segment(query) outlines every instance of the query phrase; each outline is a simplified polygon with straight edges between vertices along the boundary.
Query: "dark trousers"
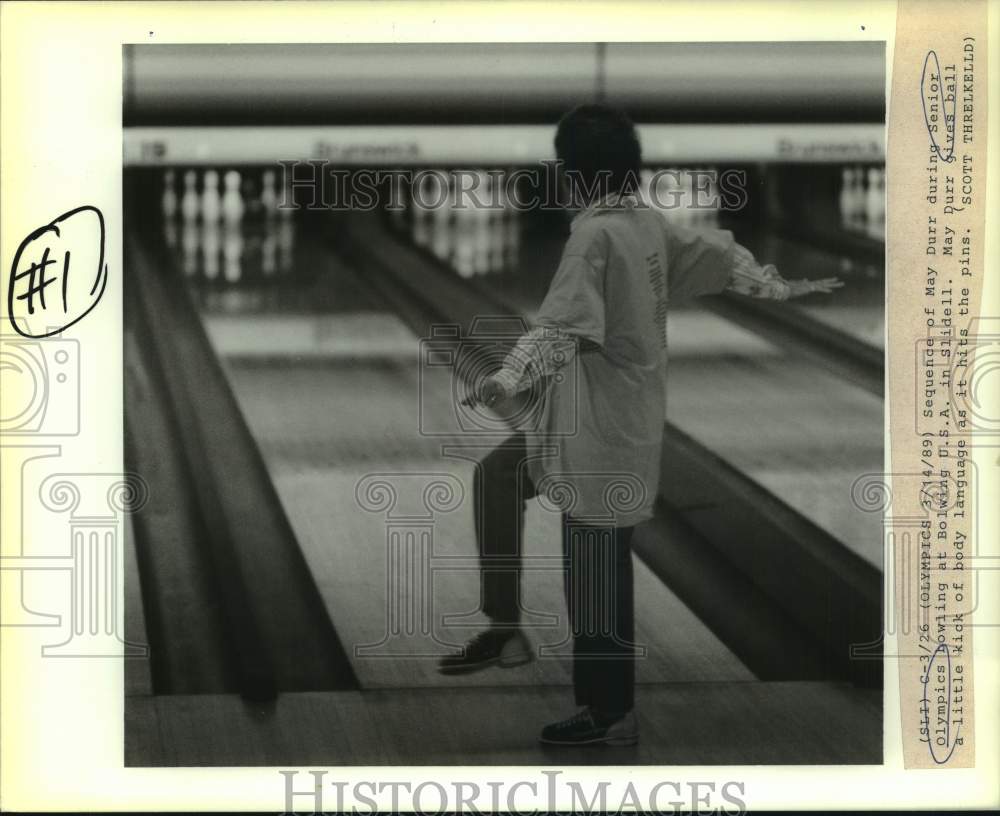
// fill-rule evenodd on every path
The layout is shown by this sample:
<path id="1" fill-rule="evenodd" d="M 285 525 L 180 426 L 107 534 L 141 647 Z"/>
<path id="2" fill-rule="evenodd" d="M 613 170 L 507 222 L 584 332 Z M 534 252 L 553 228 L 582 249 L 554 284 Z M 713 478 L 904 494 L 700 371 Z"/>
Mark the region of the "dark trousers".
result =
<path id="1" fill-rule="evenodd" d="M 573 645 L 573 675 L 576 704 L 594 706 L 604 712 L 624 712 L 633 709 L 635 675 L 633 577 L 630 541 L 634 529 L 586 525 L 564 515 L 562 522 L 563 555 L 566 561 L 565 592 Z M 525 503 L 537 493 L 525 467 L 527 453 L 523 435 L 515 435 L 492 451 L 481 463 L 474 480 L 475 518 L 479 546 L 484 611 L 496 625 L 517 625 L 520 619 L 521 549 Z"/>

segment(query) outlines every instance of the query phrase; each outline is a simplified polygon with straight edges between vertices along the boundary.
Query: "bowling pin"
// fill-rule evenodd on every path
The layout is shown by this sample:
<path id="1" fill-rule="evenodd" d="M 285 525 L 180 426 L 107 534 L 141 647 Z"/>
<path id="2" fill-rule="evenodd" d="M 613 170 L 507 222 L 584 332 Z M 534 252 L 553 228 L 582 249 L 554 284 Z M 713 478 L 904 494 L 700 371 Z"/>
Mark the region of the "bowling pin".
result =
<path id="1" fill-rule="evenodd" d="M 175 175 L 173 170 L 167 170 L 164 174 L 164 188 L 161 201 L 162 205 L 162 213 L 167 220 L 174 218 L 178 208 L 178 200 L 175 188 Z"/>
<path id="2" fill-rule="evenodd" d="M 878 168 L 870 168 L 868 172 L 868 187 L 866 199 L 866 214 L 865 230 L 869 236 L 877 240 L 885 240 L 885 170 Z"/>
<path id="3" fill-rule="evenodd" d="M 234 225 L 239 224 L 243 217 L 245 208 L 240 189 L 241 177 L 239 171 L 231 170 L 224 175 L 224 191 L 221 202 L 222 215 L 227 224 Z"/>
<path id="4" fill-rule="evenodd" d="M 868 168 L 867 179 L 868 185 L 866 193 L 866 219 L 870 222 L 877 222 L 885 219 L 884 186 L 884 173 L 875 167 Z"/>
<path id="5" fill-rule="evenodd" d="M 185 276 L 192 277 L 197 274 L 198 266 L 199 234 L 199 226 L 192 220 L 185 220 L 182 233 L 182 268 Z"/>
<path id="6" fill-rule="evenodd" d="M 220 242 L 219 227 L 217 223 L 212 221 L 206 221 L 202 228 L 201 244 L 203 260 L 203 272 L 205 279 L 214 280 L 218 277 L 220 268 L 219 263 Z"/>
<path id="7" fill-rule="evenodd" d="M 218 186 L 219 179 L 218 174 L 215 170 L 207 170 L 203 178 L 203 190 L 201 198 L 201 212 L 203 221 L 207 223 L 219 221 L 221 213 L 221 204 Z"/>
<path id="8" fill-rule="evenodd" d="M 239 281 L 242 275 L 242 268 L 243 238 L 238 225 L 231 222 L 226 224 L 223 245 L 224 269 L 225 280 L 230 283 L 235 283 Z"/>
<path id="9" fill-rule="evenodd" d="M 194 222 L 198 217 L 200 209 L 200 204 L 198 195 L 196 189 L 196 183 L 197 177 L 194 171 L 188 170 L 184 176 L 184 191 L 181 203 L 181 208 L 183 219 L 187 222 Z"/>
<path id="10" fill-rule="evenodd" d="M 262 175 L 262 183 L 260 201 L 266 218 L 267 217 L 272 217 L 278 209 L 278 199 L 275 184 L 275 173 L 271 170 L 265 170 Z"/>
<path id="11" fill-rule="evenodd" d="M 850 168 L 844 167 L 841 171 L 841 178 L 838 199 L 838 207 L 842 223 L 848 221 L 848 215 L 851 210 L 852 204 L 852 194 L 853 172 Z"/>
<path id="12" fill-rule="evenodd" d="M 852 226 L 855 220 L 858 207 L 858 195 L 860 180 L 854 167 L 849 167 L 846 172 L 845 199 L 843 213 L 844 221 L 848 226 Z"/>

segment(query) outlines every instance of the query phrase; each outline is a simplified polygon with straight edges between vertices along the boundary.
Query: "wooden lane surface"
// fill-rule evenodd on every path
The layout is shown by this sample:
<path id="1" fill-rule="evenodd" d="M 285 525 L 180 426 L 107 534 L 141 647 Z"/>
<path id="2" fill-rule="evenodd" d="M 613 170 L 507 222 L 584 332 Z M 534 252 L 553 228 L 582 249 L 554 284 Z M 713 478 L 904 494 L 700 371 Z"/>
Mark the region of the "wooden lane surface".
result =
<path id="1" fill-rule="evenodd" d="M 883 471 L 883 400 L 830 375 L 807 368 L 784 356 L 780 349 L 704 310 L 691 308 L 673 313 L 668 327 L 671 352 L 667 390 L 667 417 L 672 423 L 786 502 L 873 565 L 881 568 L 882 530 L 880 514 L 862 511 L 852 500 L 852 485 L 859 476 Z"/>
<path id="2" fill-rule="evenodd" d="M 536 613 L 525 618 L 535 647 L 557 648 L 529 666 L 515 670 L 494 669 L 463 677 L 444 677 L 436 672 L 436 660 L 484 626 L 486 618 L 476 612 L 479 594 L 471 501 L 473 462 L 442 456 L 442 445 L 458 443 L 457 437 L 422 437 L 417 416 L 418 372 L 412 359 L 368 363 L 283 365 L 230 362 L 226 370 L 335 625 L 364 688 L 569 683 L 564 609 L 558 516 L 529 501 L 524 546 L 530 560 L 524 576 L 525 604 Z M 379 474 L 399 492 L 396 514 L 420 510 L 421 490 L 439 473 L 461 486 L 462 500 L 453 510 L 436 514 L 433 529 L 433 636 L 402 637 L 359 653 L 356 648 L 381 643 L 388 629 L 388 597 L 387 514 L 363 510 L 355 494 L 358 483 L 371 474 Z M 640 682 L 749 679 L 753 676 L 641 562 L 636 562 L 637 641 L 648 649 L 636 672 Z M 441 371 L 425 390 L 430 396 L 423 410 L 438 414 L 450 411 L 450 374 Z M 482 457 L 492 444 L 488 439 L 469 455 Z M 470 613 L 464 620 L 448 621 L 446 617 Z"/>
<path id="3" fill-rule="evenodd" d="M 486 619 L 477 613 L 478 590 L 471 504 L 472 460 L 442 456 L 444 444 L 477 445 L 468 456 L 481 459 L 500 438 L 495 433 L 486 439 L 462 433 L 454 414 L 450 370 L 425 368 L 422 392 L 418 340 L 391 312 L 376 312 L 377 295 L 357 271 L 323 246 L 318 237 L 306 231 L 298 241 L 296 265 L 310 274 L 284 282 L 267 300 L 274 312 L 203 316 L 210 337 L 271 476 L 334 623 L 365 688 L 479 684 L 569 684 L 558 518 L 529 503 L 524 547 L 533 560 L 525 574 L 525 586 L 531 636 L 545 658 L 517 671 L 494 670 L 467 678 L 445 678 L 436 672 L 436 661 L 481 628 Z M 433 635 L 394 638 L 375 649 L 358 648 L 380 643 L 388 630 L 387 515 L 364 511 L 355 496 L 357 484 L 371 473 L 391 473 L 399 484 L 400 506 L 411 506 L 432 476 L 411 476 L 414 472 L 452 476 L 464 494 L 461 505 L 438 517 L 434 524 Z M 639 681 L 749 679 L 753 676 L 642 563 L 636 563 L 637 642 L 648 649 L 637 670 Z M 301 321 L 274 343 L 265 328 L 272 319 L 289 320 L 290 312 Z M 304 312 L 284 308 L 282 292 L 302 307 L 302 286 L 315 293 Z"/>
<path id="4" fill-rule="evenodd" d="M 844 254 L 838 254 L 797 241 L 792 241 L 773 233 L 754 234 L 747 230 L 737 230 L 737 236 L 761 261 L 775 264 L 786 279 L 840 277 L 846 285 L 829 296 L 813 295 L 796 301 L 791 307 L 801 310 L 817 321 L 829 325 L 879 349 L 884 348 L 885 317 L 885 284 L 884 265 L 862 261 Z"/>
<path id="5" fill-rule="evenodd" d="M 642 684 L 637 689 L 637 714 L 641 736 L 638 746 L 626 748 L 599 746 L 570 748 L 544 747 L 535 741 L 542 725 L 573 712 L 569 690 L 535 685 L 503 688 L 427 688 L 282 694 L 271 707 L 252 706 L 231 695 L 211 695 L 129 698 L 127 710 L 125 766 L 556 765 L 744 765 L 879 764 L 882 760 L 881 693 L 821 682 L 753 682 Z"/>

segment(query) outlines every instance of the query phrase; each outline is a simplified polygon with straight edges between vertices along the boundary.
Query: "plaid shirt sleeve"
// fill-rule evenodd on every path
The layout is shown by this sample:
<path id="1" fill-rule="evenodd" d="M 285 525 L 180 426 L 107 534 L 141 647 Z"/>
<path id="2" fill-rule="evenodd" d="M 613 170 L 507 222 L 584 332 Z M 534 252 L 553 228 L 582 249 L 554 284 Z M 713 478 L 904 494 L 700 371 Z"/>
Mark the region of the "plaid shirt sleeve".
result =
<path id="1" fill-rule="evenodd" d="M 500 370 L 493 375 L 504 389 L 508 397 L 527 389 L 543 378 L 551 375 L 567 365 L 575 356 L 579 339 L 556 327 L 536 327 L 521 337 L 514 348 L 507 356 Z"/>
<path id="2" fill-rule="evenodd" d="M 780 275 L 774 265 L 759 266 L 751 252 L 739 244 L 734 244 L 731 251 L 730 280 L 726 289 L 749 297 L 778 300 L 787 300 L 790 294 L 790 286 Z"/>

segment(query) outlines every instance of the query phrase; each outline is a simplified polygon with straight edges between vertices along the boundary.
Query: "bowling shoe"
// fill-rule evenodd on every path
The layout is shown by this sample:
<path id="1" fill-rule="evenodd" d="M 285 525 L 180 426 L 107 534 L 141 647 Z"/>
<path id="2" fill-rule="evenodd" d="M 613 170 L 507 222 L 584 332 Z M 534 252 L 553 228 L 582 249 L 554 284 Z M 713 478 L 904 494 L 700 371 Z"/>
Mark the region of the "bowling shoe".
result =
<path id="1" fill-rule="evenodd" d="M 613 746 L 632 746 L 638 742 L 638 726 L 634 712 L 612 714 L 602 712 L 592 707 L 584 707 L 576 714 L 566 719 L 546 726 L 542 731 L 539 739 L 542 743 L 560 745 L 583 745 L 601 743 Z"/>
<path id="2" fill-rule="evenodd" d="M 439 672 L 443 674 L 457 674 L 474 672 L 496 664 L 504 668 L 510 668 L 528 663 L 533 659 L 532 647 L 526 636 L 518 629 L 503 629 L 494 627 L 483 631 L 471 639 L 463 648 L 461 653 L 446 656 L 439 662 Z"/>

